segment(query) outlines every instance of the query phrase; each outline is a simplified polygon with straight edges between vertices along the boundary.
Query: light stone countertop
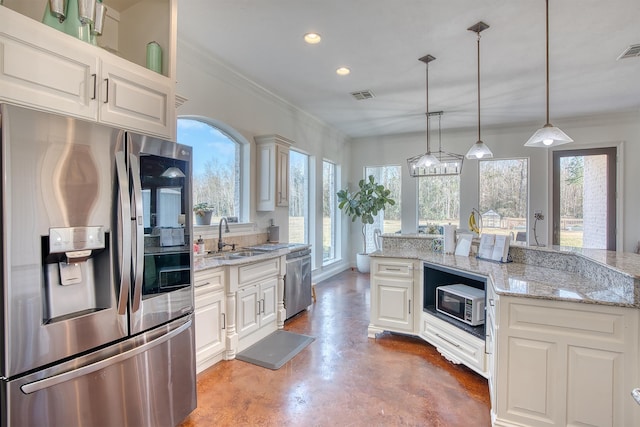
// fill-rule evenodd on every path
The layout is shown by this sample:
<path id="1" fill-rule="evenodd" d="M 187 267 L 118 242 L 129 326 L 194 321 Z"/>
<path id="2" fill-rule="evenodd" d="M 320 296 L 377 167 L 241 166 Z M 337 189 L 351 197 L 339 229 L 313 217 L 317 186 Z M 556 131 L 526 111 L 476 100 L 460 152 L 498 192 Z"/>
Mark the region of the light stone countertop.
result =
<path id="1" fill-rule="evenodd" d="M 230 265 L 234 266 L 254 263 L 279 257 L 285 255 L 285 256 L 292 252 L 310 248 L 310 245 L 299 244 L 294 246 L 273 250 L 265 251 L 262 253 L 251 256 L 232 259 L 216 258 L 214 253 L 203 255 L 194 255 L 194 272 Z M 247 250 L 246 248 L 242 248 L 237 251 Z M 233 253 L 231 252 L 223 252 L 226 253 Z"/>
<path id="2" fill-rule="evenodd" d="M 640 255 L 592 250 L 567 251 L 551 248 L 535 248 L 538 259 L 538 265 L 519 262 L 504 263 L 482 260 L 472 257 L 449 255 L 422 250 L 415 250 L 404 248 L 386 248 L 383 244 L 383 250 L 370 255 L 378 257 L 391 257 L 423 260 L 425 262 L 452 268 L 489 277 L 492 281 L 498 294 L 539 299 L 556 300 L 617 306 L 640 308 L 640 296 L 637 288 L 638 276 L 635 267 L 640 265 Z M 575 260 L 576 255 L 605 265 L 610 269 L 616 268 L 625 272 L 613 271 L 609 275 L 590 264 L 586 266 Z M 561 253 L 569 256 L 569 261 L 563 260 L 559 264 L 549 263 L 549 257 L 557 260 Z M 528 261 L 531 255 L 529 250 L 521 250 L 517 257 Z M 519 250 L 512 245 L 511 251 L 515 253 Z"/>

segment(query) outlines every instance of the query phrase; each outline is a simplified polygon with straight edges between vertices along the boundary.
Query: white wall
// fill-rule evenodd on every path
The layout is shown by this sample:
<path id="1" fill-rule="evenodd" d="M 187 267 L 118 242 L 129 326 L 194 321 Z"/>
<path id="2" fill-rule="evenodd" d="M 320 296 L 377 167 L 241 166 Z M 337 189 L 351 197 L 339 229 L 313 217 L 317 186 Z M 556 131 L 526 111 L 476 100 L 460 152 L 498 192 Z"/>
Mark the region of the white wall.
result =
<path id="1" fill-rule="evenodd" d="M 640 182 L 640 168 L 636 165 L 640 155 L 640 112 L 636 111 L 610 116 L 603 116 L 565 120 L 554 120 L 554 124 L 564 130 L 576 142 L 557 149 L 572 149 L 599 146 L 612 146 L 622 142 L 623 156 L 617 168 L 622 168 L 622 182 L 618 186 L 622 199 L 623 210 L 617 214 L 622 223 L 621 237 L 623 250 L 629 252 L 634 250 L 640 237 L 640 225 L 638 221 L 640 209 L 640 194 L 637 187 Z M 416 196 L 417 186 L 414 178 L 410 178 L 407 170 L 406 158 L 426 151 L 426 123 L 425 133 L 359 138 L 351 141 L 352 161 L 350 170 L 349 183 L 354 184 L 363 176 L 363 168 L 368 165 L 397 164 L 402 165 L 402 228 L 405 233 L 416 232 Z M 524 143 L 543 122 L 535 124 L 497 128 L 482 128 L 482 139 L 492 150 L 495 158 L 526 157 L 530 158 L 529 217 L 533 217 L 534 210 L 541 210 L 545 216 L 545 220 L 539 226 L 540 243 L 550 243 L 551 193 L 551 152 L 546 149 L 523 147 Z M 461 226 L 466 229 L 466 220 L 472 208 L 478 206 L 478 161 L 465 159 L 461 179 Z M 477 139 L 477 128 L 470 128 L 465 130 L 442 131 L 443 151 L 464 154 Z M 352 241 L 356 241 L 359 230 L 353 229 L 350 235 Z"/>
<path id="2" fill-rule="evenodd" d="M 202 55 L 202 50 L 181 39 L 178 33 L 177 73 L 177 93 L 188 100 L 178 108 L 178 115 L 197 115 L 214 119 L 233 128 L 251 144 L 250 156 L 251 160 L 251 194 L 255 194 L 256 183 L 255 148 L 254 136 L 277 133 L 295 142 L 294 148 L 311 156 L 311 170 L 316 169 L 321 176 L 323 159 L 328 159 L 342 166 L 344 171 L 350 160 L 346 136 L 231 70 L 214 58 Z M 315 200 L 315 221 L 310 224 L 310 243 L 321 250 L 315 251 L 315 263 L 314 280 L 320 280 L 326 272 L 347 268 L 345 263 L 339 263 L 331 269 L 318 269 L 322 264 L 322 181 L 318 178 L 311 192 Z M 280 241 L 288 241 L 288 208 L 277 208 L 275 212 L 256 212 L 255 207 L 256 199 L 251 197 L 250 220 L 257 223 L 258 229 L 264 232 L 271 218 L 280 226 Z M 348 253 L 347 240 L 342 240 L 341 253 Z M 345 177 L 339 186 L 345 186 Z"/>

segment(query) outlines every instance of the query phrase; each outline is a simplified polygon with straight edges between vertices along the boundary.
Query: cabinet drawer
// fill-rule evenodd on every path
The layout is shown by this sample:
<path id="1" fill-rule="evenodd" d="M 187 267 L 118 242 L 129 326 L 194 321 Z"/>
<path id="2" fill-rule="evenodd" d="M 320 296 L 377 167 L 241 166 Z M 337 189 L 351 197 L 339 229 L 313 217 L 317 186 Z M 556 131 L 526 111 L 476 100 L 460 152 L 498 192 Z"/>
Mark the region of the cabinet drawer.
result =
<path id="1" fill-rule="evenodd" d="M 480 339 L 437 318 L 426 313 L 422 313 L 422 317 L 421 334 L 423 338 L 435 346 L 440 353 L 448 360 L 457 364 L 463 364 L 484 376 L 487 374 L 485 367 L 485 341 Z"/>
<path id="2" fill-rule="evenodd" d="M 563 335 L 574 338 L 578 337 L 607 342 L 611 345 L 623 343 L 627 326 L 625 321 L 624 312 L 610 307 L 602 306 L 573 304 L 556 301 L 526 301 L 526 303 L 510 303 L 508 307 L 508 328 L 514 333 L 526 331 L 528 334 Z"/>
<path id="3" fill-rule="evenodd" d="M 386 259 L 382 261 L 376 261 L 373 263 L 374 267 L 373 275 L 381 277 L 388 277 L 413 278 L 414 266 L 413 261 L 407 260 L 396 260 Z"/>
<path id="4" fill-rule="evenodd" d="M 239 267 L 238 272 L 238 285 L 241 286 L 252 282 L 256 280 L 265 278 L 271 276 L 278 275 L 280 268 L 280 257 L 250 264 Z"/>
<path id="5" fill-rule="evenodd" d="M 194 282 L 196 288 L 201 287 L 207 287 L 211 289 L 222 289 L 224 284 L 224 269 L 220 268 L 214 269 L 206 270 L 194 273 Z M 197 288 L 196 291 L 197 294 Z"/>

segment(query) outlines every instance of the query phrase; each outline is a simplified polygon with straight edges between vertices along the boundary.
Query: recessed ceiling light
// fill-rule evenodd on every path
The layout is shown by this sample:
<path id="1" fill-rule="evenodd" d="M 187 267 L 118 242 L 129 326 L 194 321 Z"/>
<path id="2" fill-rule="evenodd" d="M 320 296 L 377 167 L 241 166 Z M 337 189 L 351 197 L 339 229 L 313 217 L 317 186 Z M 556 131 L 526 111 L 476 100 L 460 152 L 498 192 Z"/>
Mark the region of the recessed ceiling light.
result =
<path id="1" fill-rule="evenodd" d="M 317 33 L 310 32 L 305 34 L 304 37 L 305 42 L 309 44 L 316 44 L 320 42 L 321 40 L 321 36 Z"/>
<path id="2" fill-rule="evenodd" d="M 341 76 L 345 76 L 349 74 L 350 74 L 351 70 L 349 68 L 345 67 L 341 67 L 336 70 L 336 73 Z"/>

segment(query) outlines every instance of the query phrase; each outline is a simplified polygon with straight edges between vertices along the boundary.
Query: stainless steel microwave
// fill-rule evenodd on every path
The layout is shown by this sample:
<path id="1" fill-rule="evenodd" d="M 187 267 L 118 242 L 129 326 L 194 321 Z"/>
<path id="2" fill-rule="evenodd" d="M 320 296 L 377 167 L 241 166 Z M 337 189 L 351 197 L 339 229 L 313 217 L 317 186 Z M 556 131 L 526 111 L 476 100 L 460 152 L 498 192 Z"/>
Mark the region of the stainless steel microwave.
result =
<path id="1" fill-rule="evenodd" d="M 473 326 L 484 324 L 485 316 L 485 290 L 474 288 L 470 286 L 462 284 L 454 284 L 450 285 L 440 286 L 436 288 L 436 309 L 437 311 Z"/>

